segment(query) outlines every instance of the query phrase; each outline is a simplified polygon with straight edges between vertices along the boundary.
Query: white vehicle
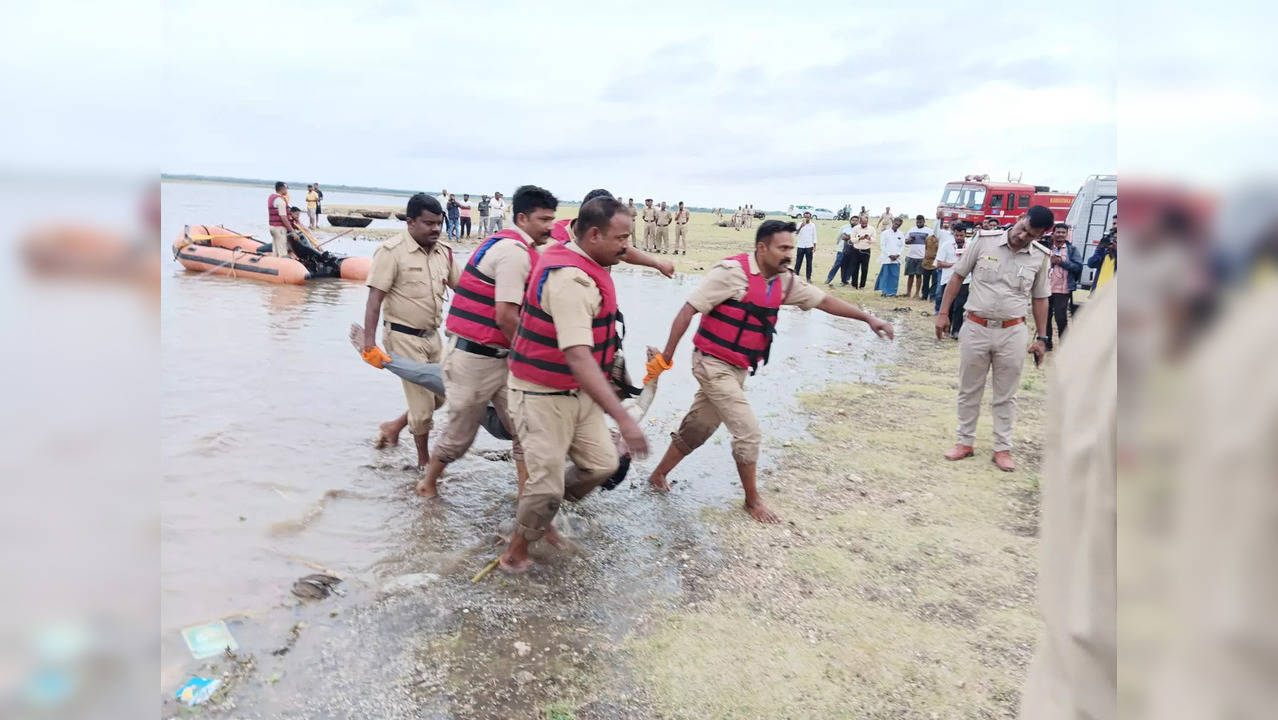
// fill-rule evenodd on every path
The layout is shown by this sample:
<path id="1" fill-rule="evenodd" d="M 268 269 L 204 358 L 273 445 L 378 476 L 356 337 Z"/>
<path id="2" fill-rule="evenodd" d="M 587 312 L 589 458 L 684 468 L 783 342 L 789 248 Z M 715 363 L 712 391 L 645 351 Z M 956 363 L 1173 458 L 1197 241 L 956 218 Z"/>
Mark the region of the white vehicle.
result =
<path id="1" fill-rule="evenodd" d="M 1079 251 L 1084 266 L 1080 278 L 1080 287 L 1091 288 L 1096 271 L 1086 265 L 1096 250 L 1097 244 L 1113 225 L 1117 212 L 1118 181 L 1116 175 L 1092 175 L 1087 178 L 1073 200 L 1065 221 L 1071 228 L 1070 242 Z"/>
<path id="2" fill-rule="evenodd" d="M 815 208 L 809 205 L 790 205 L 787 212 L 790 218 L 798 219 L 806 212 L 810 212 L 814 219 L 826 220 L 830 220 L 834 219 L 834 212 L 825 208 Z"/>

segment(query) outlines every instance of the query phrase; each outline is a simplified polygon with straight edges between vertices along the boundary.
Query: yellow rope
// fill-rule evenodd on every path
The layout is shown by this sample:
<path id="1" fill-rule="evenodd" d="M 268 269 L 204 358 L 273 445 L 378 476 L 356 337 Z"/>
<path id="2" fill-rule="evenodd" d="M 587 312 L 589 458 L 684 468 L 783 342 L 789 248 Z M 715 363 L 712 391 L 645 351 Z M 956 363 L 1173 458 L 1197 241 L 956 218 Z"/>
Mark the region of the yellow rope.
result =
<path id="1" fill-rule="evenodd" d="M 472 584 L 479 582 L 481 580 L 498 565 L 500 558 L 494 558 L 487 566 L 472 578 Z"/>

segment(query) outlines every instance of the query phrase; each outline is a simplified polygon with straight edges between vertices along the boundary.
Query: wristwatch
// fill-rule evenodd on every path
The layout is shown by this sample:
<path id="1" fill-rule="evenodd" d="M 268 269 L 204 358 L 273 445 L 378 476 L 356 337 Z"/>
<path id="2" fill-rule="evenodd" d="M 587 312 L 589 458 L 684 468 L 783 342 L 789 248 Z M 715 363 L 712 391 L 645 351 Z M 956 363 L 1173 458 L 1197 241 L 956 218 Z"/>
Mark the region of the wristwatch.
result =
<path id="1" fill-rule="evenodd" d="M 1037 336 L 1035 341 L 1040 341 L 1044 343 L 1045 345 L 1051 339 L 1045 336 Z"/>

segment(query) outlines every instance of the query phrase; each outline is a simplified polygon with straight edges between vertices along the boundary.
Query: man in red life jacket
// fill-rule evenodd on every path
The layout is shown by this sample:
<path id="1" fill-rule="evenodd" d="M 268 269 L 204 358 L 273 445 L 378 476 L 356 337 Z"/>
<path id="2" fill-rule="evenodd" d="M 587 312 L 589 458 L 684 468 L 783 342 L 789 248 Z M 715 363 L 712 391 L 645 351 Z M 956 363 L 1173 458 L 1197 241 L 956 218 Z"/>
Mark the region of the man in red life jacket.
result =
<path id="1" fill-rule="evenodd" d="M 732 434 L 732 453 L 745 494 L 745 509 L 757 522 L 778 523 L 779 519 L 761 500 L 756 487 L 756 467 L 762 434 L 744 391 L 745 378 L 768 359 L 780 305 L 795 305 L 806 311 L 815 308 L 830 314 L 865 321 L 877 335 L 890 339 L 894 336 L 891 325 L 813 287 L 791 271 L 795 245 L 795 224 L 771 219 L 757 227 L 755 250 L 719 261 L 706 275 L 675 318 L 664 352 L 649 362 L 649 372 L 659 374 L 670 367 L 668 362 L 696 313 L 703 313 L 694 341 L 692 372 L 700 386 L 691 408 L 672 438 L 672 443 L 649 479 L 653 488 L 668 492 L 666 477 L 680 461 L 710 438 L 722 422 Z"/>
<path id="2" fill-rule="evenodd" d="M 580 500 L 617 470 L 619 459 L 604 417 L 605 412 L 614 419 L 632 455 L 642 458 L 647 452 L 647 441 L 636 422 L 623 408 L 608 374 L 619 343 L 616 295 L 608 267 L 622 260 L 629 241 L 629 216 L 623 204 L 610 197 L 598 197 L 582 205 L 575 226 L 576 242 L 550 244 L 541 256 L 530 278 L 510 359 L 509 380 L 511 412 L 530 476 L 519 501 L 513 536 L 499 563 L 508 572 L 521 572 L 529 568 L 528 545 L 544 536 L 563 499 Z M 565 484 L 565 454 L 577 468 L 570 483 Z"/>
<path id="3" fill-rule="evenodd" d="M 655 269 L 667 277 L 672 277 L 674 272 L 674 264 L 670 261 L 658 259 L 645 253 L 632 245 L 627 247 L 626 252 L 622 259 L 624 263 Z M 552 238 L 561 243 L 569 243 L 573 236 L 573 226 L 576 219 L 564 219 L 556 222 L 551 233 Z M 597 197 L 614 197 L 609 191 L 602 189 L 596 189 L 589 192 L 582 201 L 582 205 Z M 633 227 L 631 233 L 633 241 Z M 631 220 L 633 225 L 633 214 Z"/>
<path id="4" fill-rule="evenodd" d="M 369 292 L 365 310 L 363 356 L 366 362 L 380 369 L 389 358 L 376 344 L 376 333 L 383 310 L 386 318 L 382 337 L 388 351 L 417 362 L 430 363 L 439 361 L 441 349 L 439 329 L 446 290 L 457 286 L 460 268 L 454 261 L 451 247 L 439 241 L 445 211 L 433 197 L 420 193 L 409 198 L 405 231 L 381 245 L 375 252 L 367 280 Z M 405 381 L 403 385 L 408 404 L 406 423 L 415 440 L 418 468 L 425 468 L 429 463 L 427 440 L 438 399 L 434 393 L 418 385 Z M 388 426 L 397 425 L 397 420 L 382 424 L 382 438 L 386 439 Z"/>
<path id="5" fill-rule="evenodd" d="M 507 403 L 507 358 L 515 333 L 528 277 L 537 258 L 537 249 L 548 241 L 558 203 L 554 195 L 542 188 L 526 184 L 515 191 L 512 208 L 514 227 L 500 231 L 480 244 L 465 264 L 444 326 L 451 337 L 442 367 L 444 381 L 448 389 L 448 427 L 438 439 L 426 473 L 416 486 L 418 494 L 428 498 L 437 495 L 437 481 L 446 466 L 463 456 L 473 442 L 490 401 L 507 427 L 511 429 Z M 518 436 L 513 434 L 512 455 L 516 464 L 520 490 L 524 487 L 527 473 Z"/>
<path id="6" fill-rule="evenodd" d="M 289 220 L 288 213 L 287 184 L 281 181 L 275 183 L 275 192 L 268 197 L 268 221 L 270 234 L 272 238 L 272 252 L 279 257 L 289 257 L 289 251 L 288 236 L 295 234 L 295 224 Z"/>

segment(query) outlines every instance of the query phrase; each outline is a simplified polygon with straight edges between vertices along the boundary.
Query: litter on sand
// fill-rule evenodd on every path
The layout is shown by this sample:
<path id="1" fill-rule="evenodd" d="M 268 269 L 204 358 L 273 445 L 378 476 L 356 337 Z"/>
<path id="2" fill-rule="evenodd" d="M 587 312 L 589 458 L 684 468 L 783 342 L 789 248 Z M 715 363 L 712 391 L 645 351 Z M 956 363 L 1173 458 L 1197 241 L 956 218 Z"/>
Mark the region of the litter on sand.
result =
<path id="1" fill-rule="evenodd" d="M 291 593 L 303 599 L 325 599 L 334 591 L 335 586 L 341 583 L 341 579 L 329 574 L 318 573 L 305 576 L 294 582 Z"/>
<path id="2" fill-rule="evenodd" d="M 216 678 L 212 679 L 206 678 L 193 677 L 175 692 L 175 699 L 189 706 L 196 706 L 208 700 L 222 684 L 221 680 Z"/>
<path id="3" fill-rule="evenodd" d="M 194 658 L 201 659 L 218 655 L 227 650 L 234 652 L 240 647 L 230 632 L 224 621 L 220 620 L 212 623 L 184 628 L 181 632 Z"/>
<path id="4" fill-rule="evenodd" d="M 477 583 L 485 577 L 492 569 L 498 565 L 500 558 L 494 558 L 488 565 L 473 577 L 471 581 L 473 584 Z"/>

